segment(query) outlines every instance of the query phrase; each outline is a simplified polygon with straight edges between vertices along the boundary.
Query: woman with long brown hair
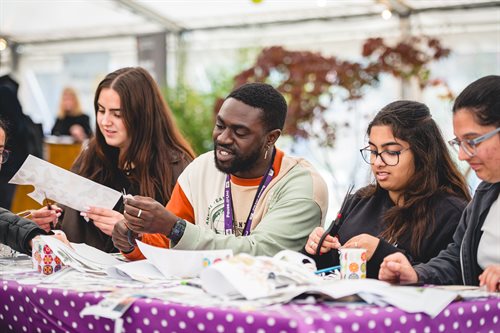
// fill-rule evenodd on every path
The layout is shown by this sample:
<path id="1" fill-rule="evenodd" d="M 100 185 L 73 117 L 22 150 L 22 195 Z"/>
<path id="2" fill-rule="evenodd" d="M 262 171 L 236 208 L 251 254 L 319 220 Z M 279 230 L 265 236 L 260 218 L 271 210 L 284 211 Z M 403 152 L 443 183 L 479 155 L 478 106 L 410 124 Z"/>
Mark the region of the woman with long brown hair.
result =
<path id="1" fill-rule="evenodd" d="M 320 245 L 320 255 L 313 256 L 320 268 L 331 266 L 338 263 L 338 247 L 358 247 L 367 249 L 367 277 L 377 278 L 380 265 L 384 257 L 391 253 L 402 252 L 414 263 L 426 262 L 435 256 L 450 243 L 463 210 L 470 199 L 470 195 L 464 179 L 452 160 L 443 138 L 426 105 L 411 101 L 396 101 L 384 107 L 375 117 L 368 127 L 367 134 L 369 138 L 368 146 L 360 150 L 363 158 L 371 167 L 376 183 L 363 188 L 348 198 L 342 216 L 342 225 L 336 234 L 328 235 Z M 304 250 L 310 254 L 315 254 L 325 229 L 318 227 L 310 235 Z"/>
<path id="2" fill-rule="evenodd" d="M 194 154 L 188 143 L 176 128 L 173 116 L 151 75 L 141 67 L 120 69 L 109 74 L 98 85 L 95 95 L 94 104 L 96 115 L 96 135 L 78 157 L 72 169 L 75 173 L 114 189 L 132 194 L 152 197 L 165 205 L 168 201 L 180 172 L 193 160 Z M 108 252 L 116 251 L 110 236 L 116 222 L 123 219 L 123 205 L 120 200 L 113 210 L 90 206 L 87 211 L 79 213 L 66 207 L 60 227 L 66 234 L 71 242 L 83 242 Z"/>

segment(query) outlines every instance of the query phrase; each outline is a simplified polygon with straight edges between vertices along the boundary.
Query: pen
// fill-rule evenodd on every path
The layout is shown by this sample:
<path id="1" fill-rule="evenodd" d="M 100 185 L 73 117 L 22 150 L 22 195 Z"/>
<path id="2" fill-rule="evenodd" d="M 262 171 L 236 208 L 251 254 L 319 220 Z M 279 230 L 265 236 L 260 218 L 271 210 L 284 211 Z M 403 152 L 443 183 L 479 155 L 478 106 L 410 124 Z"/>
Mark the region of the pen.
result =
<path id="1" fill-rule="evenodd" d="M 336 265 L 338 266 L 334 266 L 318 270 L 313 273 L 318 274 L 330 272 L 336 270 L 340 270 L 341 265 Z"/>
<path id="2" fill-rule="evenodd" d="M 131 247 L 131 252 L 135 247 L 135 246 L 133 234 L 131 229 L 129 228 L 128 223 L 126 223 L 127 231 L 127 238 L 128 242 Z M 123 188 L 122 191 L 122 195 L 123 205 L 125 205 L 125 199 L 129 196 L 126 192 L 125 188 Z M 124 208 L 125 210 L 125 207 Z"/>
<path id="3" fill-rule="evenodd" d="M 32 215 L 32 214 L 31 210 L 28 210 L 24 211 L 16 214 L 19 216 L 23 218 L 25 218 L 29 219 Z"/>
<path id="4" fill-rule="evenodd" d="M 44 191 L 45 201 L 47 205 L 48 210 L 51 210 L 52 209 L 49 199 L 48 199 L 46 194 Z M 53 222 L 50 222 L 49 227 L 50 225 L 50 230 L 54 229 L 54 225 Z"/>
<path id="5" fill-rule="evenodd" d="M 180 284 L 181 285 L 189 286 L 202 289 L 202 286 L 200 284 L 187 281 L 181 281 Z"/>

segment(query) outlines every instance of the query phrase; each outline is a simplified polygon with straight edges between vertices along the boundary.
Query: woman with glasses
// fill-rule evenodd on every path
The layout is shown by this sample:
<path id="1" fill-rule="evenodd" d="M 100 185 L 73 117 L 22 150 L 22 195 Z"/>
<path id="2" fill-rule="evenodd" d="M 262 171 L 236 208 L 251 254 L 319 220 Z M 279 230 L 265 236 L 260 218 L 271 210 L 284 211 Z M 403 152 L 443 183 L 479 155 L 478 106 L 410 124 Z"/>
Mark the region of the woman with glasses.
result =
<path id="1" fill-rule="evenodd" d="M 368 146 L 360 150 L 364 161 L 370 165 L 375 179 L 375 184 L 366 186 L 347 198 L 340 219 L 341 225 L 337 233 L 326 236 L 322 243 L 320 240 L 325 231 L 321 226 L 312 231 L 304 250 L 315 259 L 318 269 L 339 264 L 338 251 L 339 247 L 359 247 L 367 250 L 367 277 L 377 279 L 380 265 L 384 257 L 395 252 L 401 252 L 412 263 L 426 262 L 437 255 L 450 242 L 463 210 L 470 198 L 465 181 L 451 158 L 443 138 L 426 105 L 411 101 L 396 101 L 386 106 L 379 112 L 368 126 L 367 133 L 369 138 Z"/>
<path id="2" fill-rule="evenodd" d="M 411 263 L 403 256 L 393 254 L 384 259 L 379 275 L 380 279 L 397 282 L 422 282 L 436 284 L 460 284 L 485 286 L 488 291 L 498 291 L 500 280 L 500 122 L 500 76 L 485 76 L 471 84 L 456 98 L 453 108 L 453 125 L 456 138 L 448 142 L 457 149 L 460 160 L 465 160 L 483 181 L 477 188 L 473 199 L 464 212 L 453 238 L 453 242 L 435 258 L 427 263 L 412 267 Z"/>
<path id="3" fill-rule="evenodd" d="M 96 116 L 96 134 L 90 140 L 87 148 L 82 151 L 72 168 L 75 173 L 121 192 L 133 195 L 149 196 L 164 204 L 168 202 L 178 176 L 193 158 L 194 154 L 188 143 L 181 135 L 176 127 L 173 115 L 165 102 L 155 81 L 147 71 L 140 67 L 119 69 L 107 75 L 99 84 L 95 94 L 94 105 Z M 66 207 L 59 227 L 66 233 L 68 239 L 73 242 L 85 243 L 107 252 L 118 252 L 112 243 L 111 235 L 114 225 L 123 218 L 123 204 L 121 199 L 113 209 L 90 207 L 82 213 Z"/>

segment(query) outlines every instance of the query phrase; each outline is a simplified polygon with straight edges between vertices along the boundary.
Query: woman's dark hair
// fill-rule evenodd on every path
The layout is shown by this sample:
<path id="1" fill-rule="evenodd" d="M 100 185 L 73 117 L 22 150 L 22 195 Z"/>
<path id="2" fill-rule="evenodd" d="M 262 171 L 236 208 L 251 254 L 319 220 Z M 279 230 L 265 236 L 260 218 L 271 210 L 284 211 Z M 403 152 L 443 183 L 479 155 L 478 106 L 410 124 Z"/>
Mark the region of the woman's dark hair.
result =
<path id="1" fill-rule="evenodd" d="M 447 147 L 438 126 L 432 118 L 428 107 L 424 104 L 412 101 L 397 101 L 387 105 L 379 112 L 368 126 L 367 132 L 369 136 L 373 126 L 389 126 L 395 138 L 408 142 L 414 157 L 414 168 L 415 172 L 400 197 L 401 202 L 388 210 L 384 216 L 385 227 L 380 236 L 393 242 L 405 234 L 411 233 L 411 251 L 419 255 L 421 241 L 429 231 L 440 226 L 435 226 L 432 211 L 436 209 L 434 199 L 436 195 L 447 193 L 470 201 L 470 194 L 464 178 L 452 160 Z M 362 195 L 372 195 L 378 191 L 386 191 L 377 184 L 369 187 L 362 191 Z"/>
<path id="2" fill-rule="evenodd" d="M 139 185 L 140 195 L 147 196 L 155 198 L 159 194 L 163 203 L 168 202 L 176 180 L 173 175 L 173 165 L 183 160 L 189 162 L 194 158 L 194 154 L 190 146 L 177 129 L 172 113 L 163 98 L 154 80 L 148 72 L 141 67 L 132 67 L 117 70 L 107 75 L 99 84 L 96 90 L 94 101 L 94 107 L 97 115 L 98 101 L 102 89 L 108 88 L 113 90 L 119 95 L 121 114 L 131 144 L 126 151 L 120 155 L 119 149 L 108 145 L 98 125 L 96 125 L 96 136 L 90 140 L 88 148 L 81 154 L 75 163 L 74 168 L 77 173 L 102 184 L 115 184 L 120 170 L 125 170 L 131 166 L 135 167 L 130 180 Z"/>
<path id="3" fill-rule="evenodd" d="M 500 127 L 500 76 L 495 75 L 491 75 L 480 78 L 469 85 L 459 94 L 454 103 L 452 111 L 455 113 L 461 109 L 467 109 L 467 111 L 472 112 L 473 116 L 479 125 L 485 126 L 492 125 L 496 127 Z"/>

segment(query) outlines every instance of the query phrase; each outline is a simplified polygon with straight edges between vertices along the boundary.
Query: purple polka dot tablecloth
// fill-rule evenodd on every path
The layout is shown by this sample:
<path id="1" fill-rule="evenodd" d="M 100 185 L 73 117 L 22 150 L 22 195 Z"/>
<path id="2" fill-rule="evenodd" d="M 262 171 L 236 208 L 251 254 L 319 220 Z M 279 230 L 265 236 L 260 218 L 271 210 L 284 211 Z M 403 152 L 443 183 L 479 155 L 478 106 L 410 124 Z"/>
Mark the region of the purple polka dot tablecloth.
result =
<path id="1" fill-rule="evenodd" d="M 419 313 L 413 314 L 405 312 L 393 307 L 382 307 L 363 305 L 344 305 L 337 303 L 297 304 L 276 305 L 262 309 L 252 310 L 218 307 L 193 307 L 152 299 L 138 299 L 123 315 L 124 324 L 121 332 L 131 333 L 160 332 L 191 332 L 238 333 L 295 332 L 299 333 L 326 332 L 340 333 L 353 332 L 410 332 L 414 333 L 447 332 L 500 332 L 500 298 L 489 298 L 480 300 L 455 302 L 451 304 L 435 318 Z M 94 292 L 86 293 L 28 285 L 22 285 L 10 280 L 0 280 L 0 332 L 35 332 L 39 333 L 52 332 L 114 332 L 114 322 L 109 319 L 92 316 L 80 316 L 80 311 L 86 306 L 98 303 L 103 297 L 104 293 Z"/>

